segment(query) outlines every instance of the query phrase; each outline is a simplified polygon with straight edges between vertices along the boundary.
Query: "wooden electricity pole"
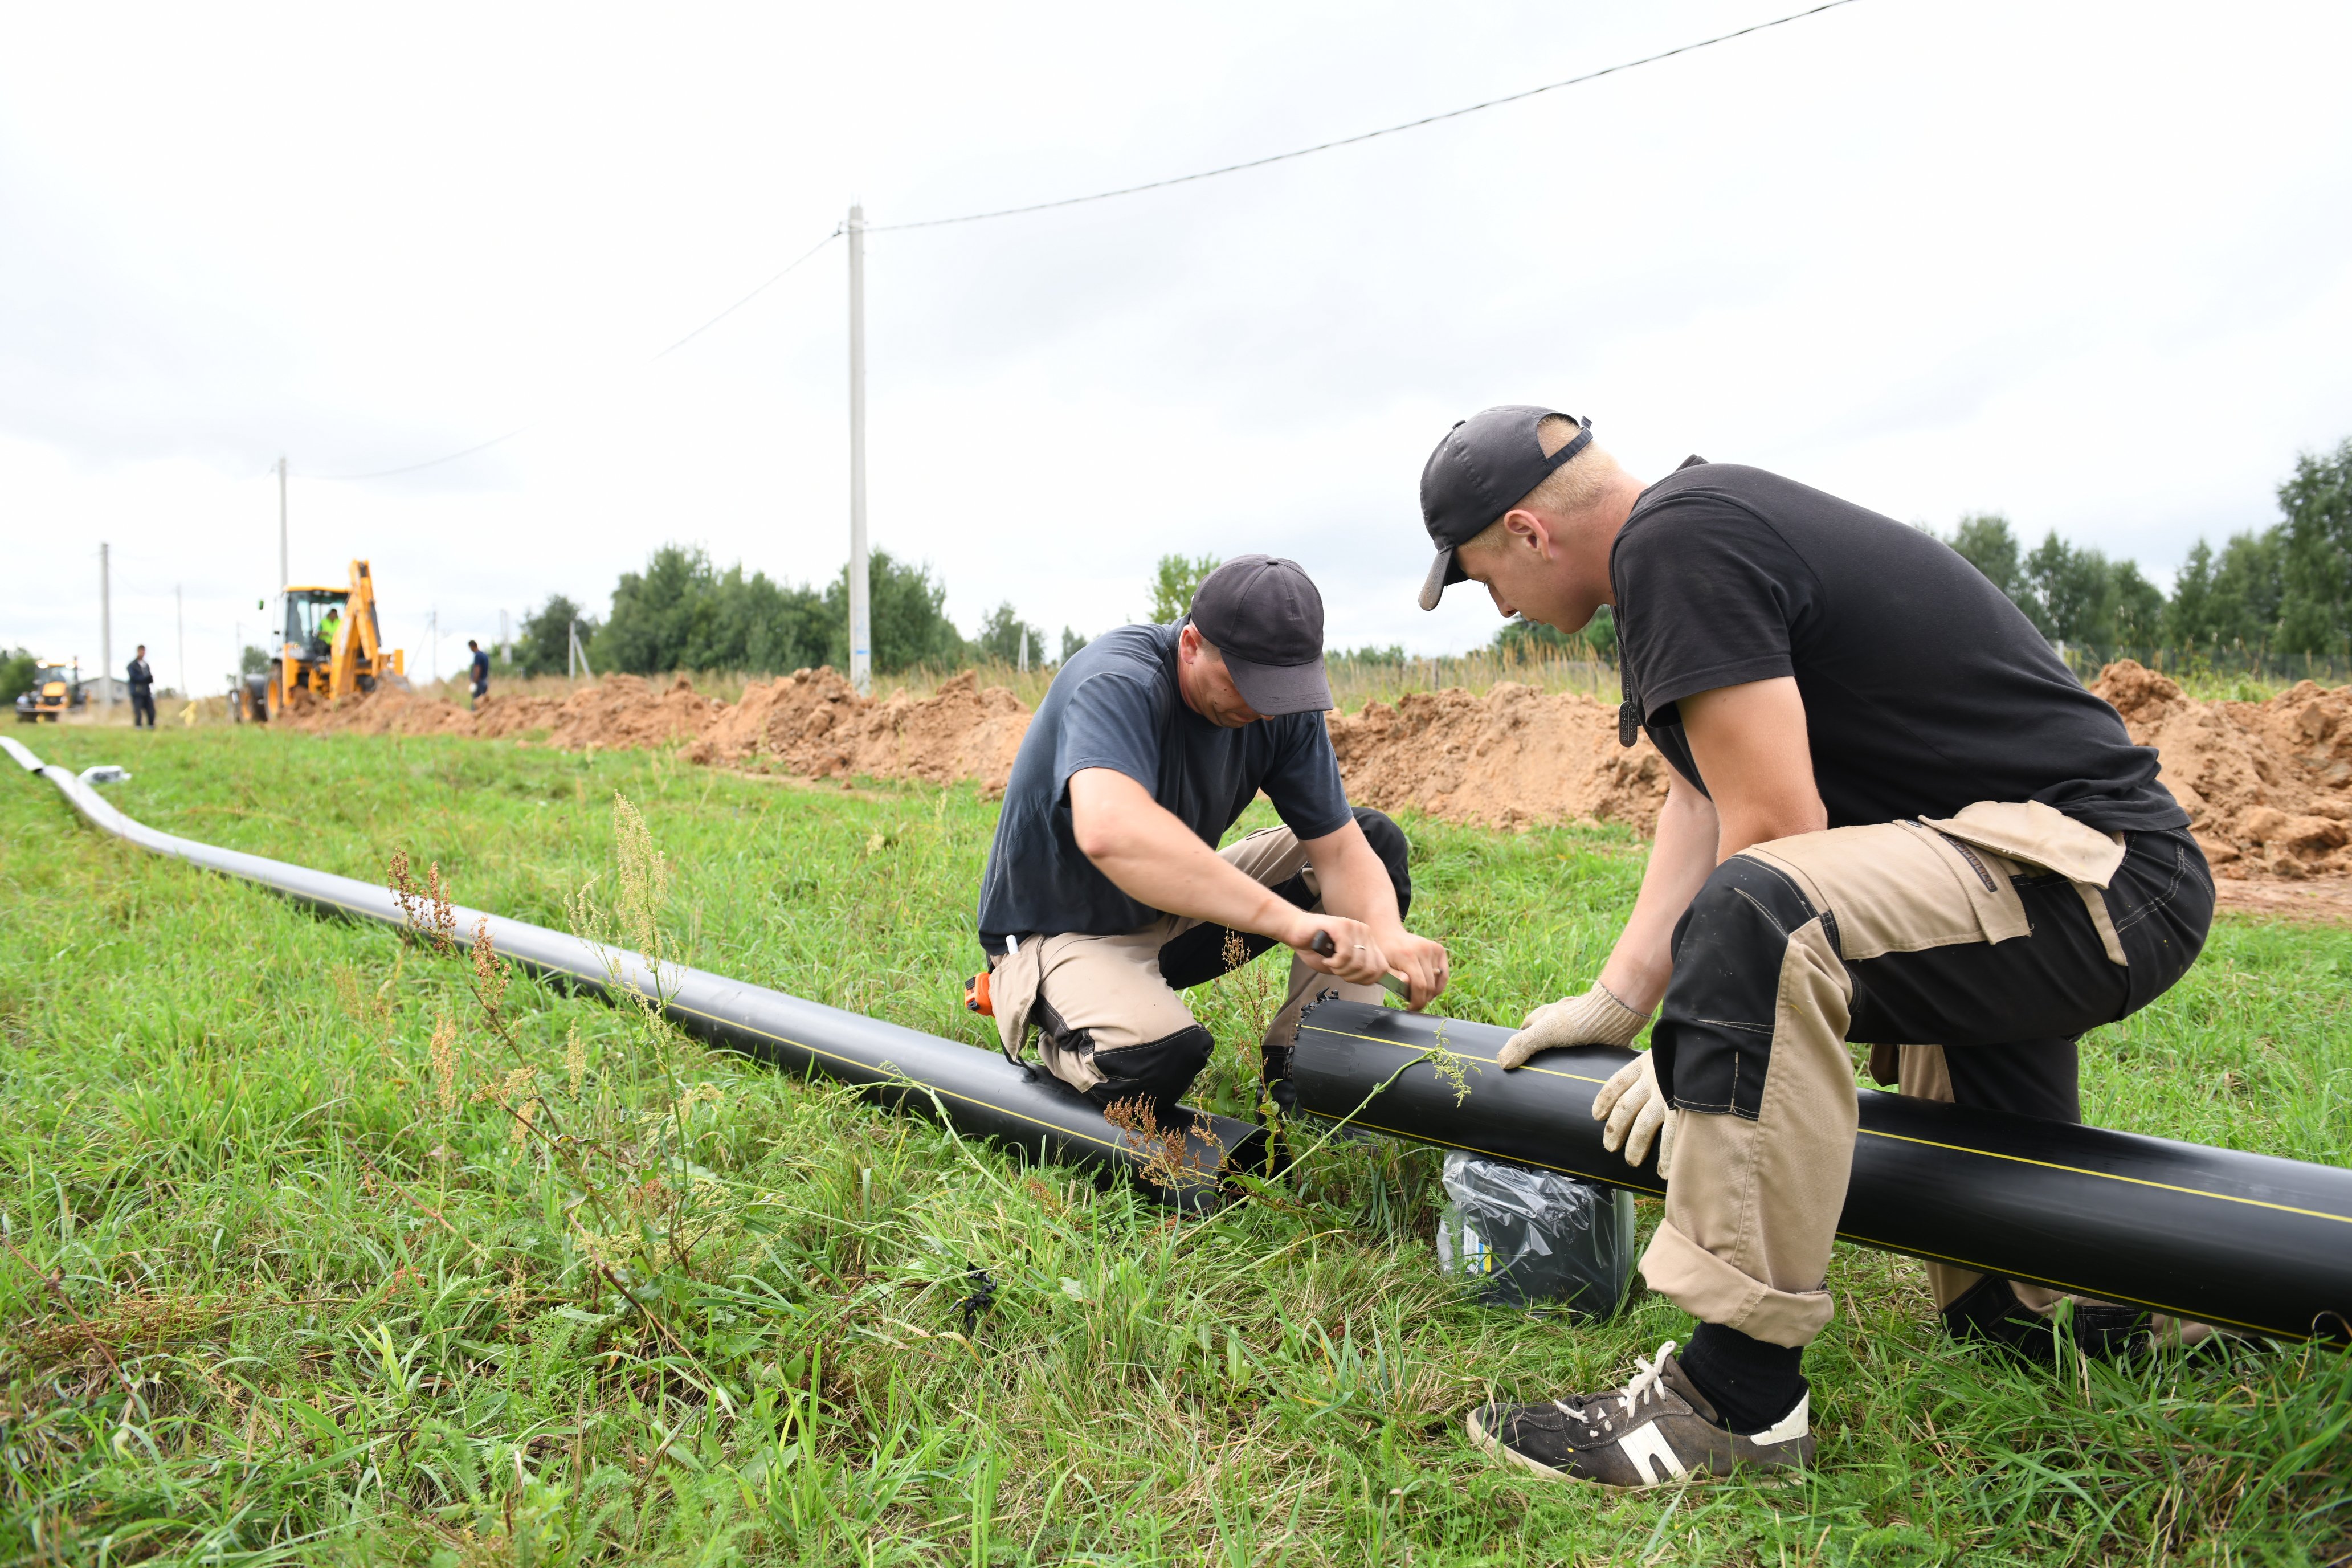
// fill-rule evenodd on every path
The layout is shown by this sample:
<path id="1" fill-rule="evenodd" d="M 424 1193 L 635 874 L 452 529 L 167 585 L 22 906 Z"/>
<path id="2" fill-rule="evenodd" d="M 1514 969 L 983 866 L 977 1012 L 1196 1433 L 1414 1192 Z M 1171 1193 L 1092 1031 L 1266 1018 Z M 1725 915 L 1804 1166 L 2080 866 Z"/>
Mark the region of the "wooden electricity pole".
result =
<path id="1" fill-rule="evenodd" d="M 870 694 L 872 685 L 868 587 L 866 463 L 866 364 L 863 276 L 865 221 L 861 205 L 852 205 L 847 216 L 849 310 L 849 394 L 851 533 L 847 586 L 850 679 L 860 694 Z"/>

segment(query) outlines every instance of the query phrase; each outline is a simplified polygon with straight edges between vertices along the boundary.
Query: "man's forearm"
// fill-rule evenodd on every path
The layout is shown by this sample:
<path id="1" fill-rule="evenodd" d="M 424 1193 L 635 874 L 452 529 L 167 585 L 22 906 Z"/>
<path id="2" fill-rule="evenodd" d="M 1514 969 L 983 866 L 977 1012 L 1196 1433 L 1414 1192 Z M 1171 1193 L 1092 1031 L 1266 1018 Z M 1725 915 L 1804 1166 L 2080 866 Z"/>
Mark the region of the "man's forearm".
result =
<path id="1" fill-rule="evenodd" d="M 1305 846 L 1317 874 L 1322 907 L 1333 913 L 1361 921 L 1384 935 L 1403 931 L 1393 884 L 1385 867 L 1358 825 L 1351 820 L 1336 832 Z"/>
<path id="2" fill-rule="evenodd" d="M 1088 858 L 1122 891 L 1145 905 L 1170 914 L 1209 921 L 1240 931 L 1279 938 L 1296 911 L 1285 900 L 1231 865 L 1179 825 L 1172 835 L 1160 836 L 1140 827 L 1131 828 Z"/>
<path id="3" fill-rule="evenodd" d="M 1287 902 L 1224 860 L 1132 780 L 1107 770 L 1088 770 L 1073 776 L 1070 785 L 1074 825 L 1082 854 L 1123 892 L 1150 908 L 1280 940 L 1297 914 Z"/>
<path id="4" fill-rule="evenodd" d="M 1719 823 L 1712 804 L 1696 788 L 1676 776 L 1661 816 L 1636 903 L 1599 980 L 1624 1005 L 1646 1015 L 1660 1004 L 1672 973 L 1671 940 L 1674 927 L 1716 867 Z"/>

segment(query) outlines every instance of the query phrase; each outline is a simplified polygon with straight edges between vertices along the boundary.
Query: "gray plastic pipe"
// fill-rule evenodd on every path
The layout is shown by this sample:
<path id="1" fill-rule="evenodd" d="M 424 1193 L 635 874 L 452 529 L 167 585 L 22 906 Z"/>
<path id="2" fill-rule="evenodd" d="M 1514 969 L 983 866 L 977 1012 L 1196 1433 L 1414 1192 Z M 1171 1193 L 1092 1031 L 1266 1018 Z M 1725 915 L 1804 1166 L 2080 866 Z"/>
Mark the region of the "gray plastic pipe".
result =
<path id="1" fill-rule="evenodd" d="M 488 912 L 456 907 L 456 938 L 465 942 L 486 921 L 495 951 L 530 970 L 615 1003 L 636 995 L 656 999 L 663 1014 L 690 1034 L 762 1061 L 851 1083 L 879 1102 L 940 1114 L 962 1133 L 1023 1150 L 1038 1160 L 1089 1165 L 1134 1177 L 1160 1200 L 1196 1211 L 1222 1202 L 1219 1176 L 1227 1169 L 1261 1170 L 1267 1154 L 1266 1132 L 1254 1124 L 1192 1110 L 1181 1173 L 1133 1135 L 1108 1123 L 1098 1109 L 1043 1071 L 1013 1065 L 1003 1055 L 681 965 L 649 966 L 639 955 Z M 409 921 L 389 889 L 150 829 L 118 810 L 67 768 L 45 765 L 20 742 L 0 736 L 0 746 L 28 771 L 49 780 L 92 825 L 143 849 L 266 887 L 319 910 L 405 929 Z M 1173 1178 L 1156 1182 L 1147 1170 Z"/>

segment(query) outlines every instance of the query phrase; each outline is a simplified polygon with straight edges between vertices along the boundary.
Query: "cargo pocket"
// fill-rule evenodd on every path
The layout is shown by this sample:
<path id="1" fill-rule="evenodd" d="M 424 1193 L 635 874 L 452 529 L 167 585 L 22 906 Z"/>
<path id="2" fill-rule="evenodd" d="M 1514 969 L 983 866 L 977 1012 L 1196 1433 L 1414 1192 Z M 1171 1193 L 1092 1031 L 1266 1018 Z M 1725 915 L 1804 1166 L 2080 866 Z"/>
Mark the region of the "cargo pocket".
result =
<path id="1" fill-rule="evenodd" d="M 1741 853 L 1787 874 L 1813 907 L 1824 914 L 1839 956 L 1849 962 L 1961 944 L 2003 941 L 2030 930 L 2020 899 L 2009 883 L 2005 867 L 1916 822 L 1898 822 L 1825 830 L 1755 846 Z"/>
<path id="2" fill-rule="evenodd" d="M 1013 937 L 1013 950 L 991 963 L 990 1000 L 1003 1054 L 1018 1066 L 1026 1055 L 1028 1035 L 1040 988 L 1044 939 L 1033 935 L 1025 939 Z"/>
<path id="3" fill-rule="evenodd" d="M 2104 893 L 2125 858 L 2123 835 L 2105 833 L 2039 802 L 1979 802 L 1948 819 L 1922 819 L 1926 826 L 1980 854 L 2006 858 L 2056 873 L 2069 880 L 2084 907 L 2110 963 L 2125 967 L 2128 963 Z"/>

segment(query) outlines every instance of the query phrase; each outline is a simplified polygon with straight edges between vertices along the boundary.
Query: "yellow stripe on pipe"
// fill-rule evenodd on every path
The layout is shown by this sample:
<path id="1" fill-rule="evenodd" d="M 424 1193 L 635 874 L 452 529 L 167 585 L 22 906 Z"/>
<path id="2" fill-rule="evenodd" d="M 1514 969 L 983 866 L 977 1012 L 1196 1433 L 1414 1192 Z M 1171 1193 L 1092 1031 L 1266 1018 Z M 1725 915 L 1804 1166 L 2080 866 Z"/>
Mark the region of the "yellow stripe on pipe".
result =
<path id="1" fill-rule="evenodd" d="M 2101 1171 L 1868 1129 L 1858 1129 L 1859 1135 L 1908 1142 L 1984 1158 L 2007 1161 L 2069 1173 L 2104 1179 L 2351 1225 L 2352 1216 Z M 1303 1023 L 1300 1027 L 1336 1037 L 1357 1039 L 1402 1050 L 1427 1049 L 1393 1041 Z M 1540 1073 L 1587 1082 L 1606 1082 L 1588 1076 L 1528 1066 L 1511 1070 Z M 1493 1058 L 1469 1057 L 1474 1060 L 1494 1063 Z"/>

